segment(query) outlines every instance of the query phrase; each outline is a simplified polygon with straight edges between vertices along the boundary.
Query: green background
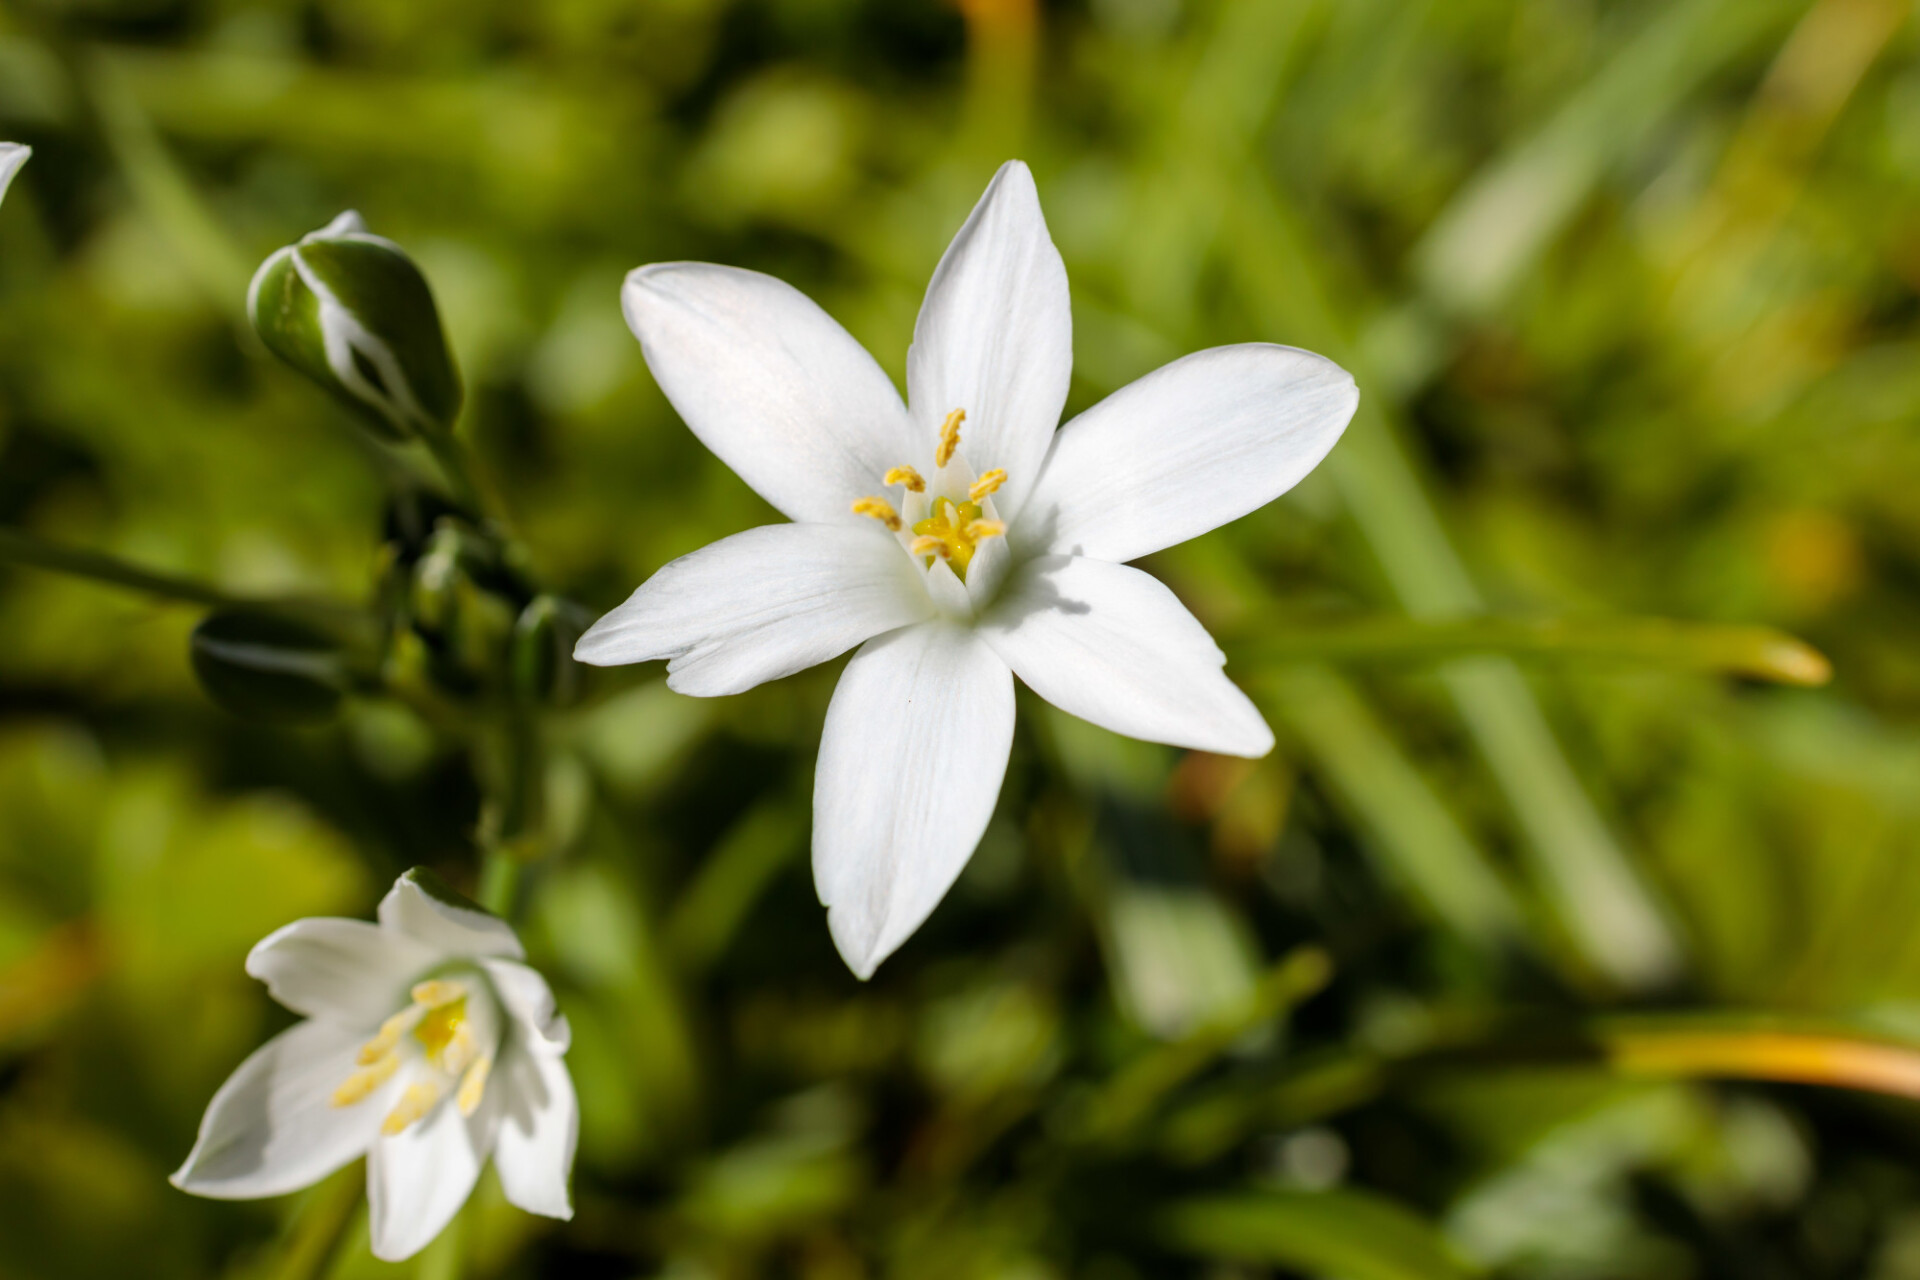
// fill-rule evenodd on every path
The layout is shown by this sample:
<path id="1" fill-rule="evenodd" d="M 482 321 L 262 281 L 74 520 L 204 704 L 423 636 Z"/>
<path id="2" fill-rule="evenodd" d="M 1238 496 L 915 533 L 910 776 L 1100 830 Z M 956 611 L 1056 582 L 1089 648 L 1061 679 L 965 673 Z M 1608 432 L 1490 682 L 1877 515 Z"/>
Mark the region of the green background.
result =
<path id="1" fill-rule="evenodd" d="M 251 594 L 374 599 L 391 456 L 258 344 L 241 313 L 253 266 L 348 206 L 414 253 L 435 289 L 468 392 L 460 432 L 541 582 L 602 612 L 665 561 L 772 515 L 677 422 L 619 317 L 618 282 L 636 264 L 691 257 L 771 271 L 818 298 L 899 379 L 924 280 L 1000 161 L 1028 160 L 1074 290 L 1074 410 L 1189 349 L 1256 339 L 1312 347 L 1355 371 L 1363 409 L 1330 461 L 1282 502 L 1147 562 L 1214 630 L 1281 742 L 1251 766 L 1123 741 L 1022 697 L 1013 759 L 996 818 L 964 878 L 919 934 L 862 986 L 835 956 L 806 868 L 810 768 L 838 663 L 723 701 L 680 699 L 650 666 L 597 674 L 577 706 L 545 715 L 516 920 L 572 1021 L 583 1124 L 571 1225 L 508 1210 L 490 1180 L 444 1239 L 406 1268 L 422 1276 L 915 1277 L 1920 1277 L 1920 1115 L 1920 1008 L 1920 38 L 1905 0 L 552 0 L 6 0 L 0 7 L 0 134 L 36 147 L 0 213 L 0 527 Z M 309 1196 L 251 1205 L 195 1201 L 167 1185 L 216 1086 L 288 1017 L 241 970 L 252 942 L 303 914 L 367 915 L 396 872 L 419 862 L 472 889 L 499 757 L 490 728 L 418 697 L 356 696 L 332 725 L 291 731 L 237 721 L 205 700 L 186 658 L 201 608 L 16 565 L 0 574 L 0 1278 L 371 1275 L 353 1169 Z"/>

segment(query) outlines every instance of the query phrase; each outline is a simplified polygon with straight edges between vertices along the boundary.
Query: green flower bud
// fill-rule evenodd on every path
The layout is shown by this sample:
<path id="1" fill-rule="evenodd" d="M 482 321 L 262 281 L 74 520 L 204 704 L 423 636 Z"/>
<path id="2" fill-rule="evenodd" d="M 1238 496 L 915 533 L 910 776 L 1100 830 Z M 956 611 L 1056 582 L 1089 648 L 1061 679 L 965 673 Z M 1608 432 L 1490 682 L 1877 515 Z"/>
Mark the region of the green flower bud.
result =
<path id="1" fill-rule="evenodd" d="M 512 631 L 525 596 L 515 597 L 499 566 L 497 550 L 488 540 L 443 518 L 412 568 L 408 608 L 414 631 L 427 645 L 432 673 L 439 684 L 454 692 L 474 692 L 487 687 L 497 688 Z"/>
<path id="2" fill-rule="evenodd" d="M 19 169 L 31 155 L 31 148 L 20 144 L 0 142 L 0 200 L 3 200 L 12 180 Z"/>
<path id="3" fill-rule="evenodd" d="M 576 608 L 554 596 L 543 594 L 531 601 L 521 613 L 515 625 L 510 656 L 510 675 L 514 692 L 525 701 L 564 704 L 571 701 L 577 689 L 579 668 L 570 655 L 582 629 Z"/>
<path id="4" fill-rule="evenodd" d="M 282 724 L 316 724 L 335 715 L 352 681 L 346 654 L 339 639 L 305 622 L 273 614 L 224 609 L 209 615 L 191 634 L 190 658 L 199 682 L 215 703 L 243 719 Z"/>
<path id="5" fill-rule="evenodd" d="M 449 430 L 463 402 L 459 377 L 447 348 L 431 291 L 414 262 L 395 242 L 370 234 L 358 214 L 349 210 L 326 227 L 271 255 L 259 268 L 249 290 L 248 311 L 257 332 L 275 354 L 358 412 L 383 438 L 398 441 Z"/>

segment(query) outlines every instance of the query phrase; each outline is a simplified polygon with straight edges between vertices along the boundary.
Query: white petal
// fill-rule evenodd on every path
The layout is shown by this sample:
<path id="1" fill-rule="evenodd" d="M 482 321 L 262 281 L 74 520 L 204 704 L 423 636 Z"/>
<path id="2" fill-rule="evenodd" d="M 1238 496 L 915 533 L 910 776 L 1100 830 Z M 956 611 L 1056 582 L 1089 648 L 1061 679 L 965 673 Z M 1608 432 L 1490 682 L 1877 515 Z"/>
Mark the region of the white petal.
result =
<path id="1" fill-rule="evenodd" d="M 570 1045 L 570 1028 L 566 1018 L 558 1013 L 554 997 L 544 977 L 527 965 L 507 960 L 485 960 L 482 965 L 507 1013 L 514 1019 L 517 1033 L 524 1034 L 534 1051 L 552 1054 L 564 1054 Z"/>
<path id="2" fill-rule="evenodd" d="M 664 263 L 630 272 L 622 292 L 623 311 L 662 390 L 698 438 L 774 507 L 793 520 L 844 524 L 859 519 L 848 510 L 855 498 L 880 492 L 885 471 L 919 456 L 896 388 L 864 348 L 816 304 L 786 283 L 756 272 L 702 263 Z"/>
<path id="3" fill-rule="evenodd" d="M 579 641 L 574 656 L 583 662 L 604 665 L 668 658 L 669 687 L 694 697 L 733 694 L 833 658 L 874 635 L 929 617 L 934 609 L 910 559 L 893 536 L 874 520 L 862 518 L 860 527 L 807 524 L 765 526 L 733 535 L 663 566 L 622 605 L 599 620 Z"/>
<path id="4" fill-rule="evenodd" d="M 1107 729 L 1137 738 L 1230 755 L 1261 757 L 1272 748 L 1275 738 L 1250 700 L 1223 675 L 1224 657 L 1206 631 L 1166 586 L 1139 569 L 1079 557 L 1049 556 L 1022 565 L 982 625 L 980 632 L 1025 683 L 1053 705 Z"/>
<path id="5" fill-rule="evenodd" d="M 191 1154 L 170 1179 L 176 1187 L 197 1195 L 223 1199 L 249 1199 L 284 1194 L 312 1184 L 362 1154 L 371 1143 L 400 1083 L 394 1079 L 354 1106 L 335 1108 L 331 1101 L 333 1093 L 357 1067 L 355 1058 L 364 1034 L 330 1021 L 303 1021 L 272 1039 L 248 1057 L 220 1088 L 208 1106 Z"/>
<path id="6" fill-rule="evenodd" d="M 412 1256 L 438 1236 L 463 1205 L 473 1189 L 499 1127 L 503 1107 L 491 1086 L 473 1117 L 464 1117 L 449 1098 L 427 1116 L 398 1134 L 376 1136 L 367 1154 L 367 1187 L 372 1253 L 383 1261 L 396 1262 Z"/>
<path id="7" fill-rule="evenodd" d="M 523 961 L 525 952 L 510 926 L 495 916 L 450 900 L 426 887 L 417 868 L 403 874 L 378 906 L 378 918 L 382 927 L 399 932 L 438 949 L 444 954 L 459 956 L 500 956 Z"/>
<path id="8" fill-rule="evenodd" d="M 516 1045 L 510 1046 L 497 1070 L 502 1097 L 503 1118 L 494 1149 L 495 1165 L 507 1200 L 525 1211 L 566 1220 L 573 1216 L 567 1184 L 577 1144 L 579 1118 L 577 1099 L 562 1058 L 528 1051 Z"/>
<path id="9" fill-rule="evenodd" d="M 31 148 L 20 144 L 8 143 L 0 143 L 0 200 L 3 200 L 12 180 L 19 169 L 31 155 Z"/>
<path id="10" fill-rule="evenodd" d="M 943 419 L 954 409 L 966 410 L 960 449 L 976 473 L 1004 467 L 1009 477 L 996 498 L 1004 518 L 1011 519 L 1031 491 L 1064 406 L 1071 374 L 1072 335 L 1067 276 L 1060 256 L 1050 239 L 1030 172 L 1022 162 L 1011 161 L 1001 167 L 935 270 L 920 312 L 908 361 L 909 398 L 916 427 L 930 449 Z"/>
<path id="11" fill-rule="evenodd" d="M 309 917 L 282 927 L 255 946 L 245 962 L 248 974 L 266 983 L 275 1001 L 304 1016 L 329 1019 L 356 1027 L 371 1027 L 407 1004 L 410 985 L 441 959 L 441 951 L 404 934 L 360 920 Z"/>
<path id="12" fill-rule="evenodd" d="M 992 813 L 1007 763 L 1014 721 L 1013 683 L 1005 663 L 967 628 L 932 622 L 867 641 L 848 665 L 830 702 L 815 774 L 813 860 L 816 885 L 836 944 L 852 970 L 864 979 L 915 930 L 947 891 L 973 852 Z"/>
<path id="13" fill-rule="evenodd" d="M 1021 548 L 1035 554 L 1048 551 L 1122 562 L 1191 539 L 1270 502 L 1303 478 L 1331 449 L 1354 412 L 1359 395 L 1350 375 L 1323 357 L 1281 345 L 1251 344 L 1205 350 L 1179 359 L 1120 390 L 1073 419 L 1057 435 L 1037 486 L 1014 533 Z"/>

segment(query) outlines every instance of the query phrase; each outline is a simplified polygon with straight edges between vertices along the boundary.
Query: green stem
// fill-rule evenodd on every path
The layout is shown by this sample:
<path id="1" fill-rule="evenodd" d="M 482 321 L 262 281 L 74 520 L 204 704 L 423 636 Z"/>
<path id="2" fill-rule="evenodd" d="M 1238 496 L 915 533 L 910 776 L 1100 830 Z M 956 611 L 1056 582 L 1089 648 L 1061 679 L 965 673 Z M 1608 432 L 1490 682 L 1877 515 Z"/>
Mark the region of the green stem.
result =
<path id="1" fill-rule="evenodd" d="M 1728 674 L 1804 686 L 1821 686 L 1831 677 L 1831 665 L 1823 655 L 1794 637 L 1768 627 L 1693 623 L 1654 618 L 1556 619 L 1529 620 L 1482 617 L 1443 619 L 1380 617 L 1291 627 L 1285 620 L 1258 619 L 1237 629 L 1238 639 L 1227 644 L 1236 661 L 1264 666 L 1302 661 L 1434 661 L 1482 653 L 1518 657 L 1632 662 L 1691 671 Z"/>
<path id="2" fill-rule="evenodd" d="M 316 1280 L 329 1273 L 340 1248 L 353 1223 L 363 1197 L 363 1179 L 357 1162 L 334 1174 L 310 1193 L 285 1241 L 278 1267 L 273 1273 L 274 1280 Z"/>
<path id="3" fill-rule="evenodd" d="M 490 847 L 482 851 L 479 883 L 477 888 L 479 905 L 503 919 L 510 918 L 517 903 L 520 872 L 523 865 L 512 854 L 498 847 Z"/>
<path id="4" fill-rule="evenodd" d="M 9 562 L 135 590 L 168 599 L 219 608 L 238 608 L 313 614 L 346 615 L 359 612 L 351 606 L 336 602 L 293 598 L 252 598 L 233 594 L 195 579 L 141 568 L 104 553 L 58 546 L 13 530 L 0 530 L 0 563 Z"/>
<path id="5" fill-rule="evenodd" d="M 427 449 L 448 483 L 453 499 L 477 514 L 485 514 L 490 511 L 477 482 L 467 453 L 460 441 L 449 432 L 429 432 L 423 438 Z"/>

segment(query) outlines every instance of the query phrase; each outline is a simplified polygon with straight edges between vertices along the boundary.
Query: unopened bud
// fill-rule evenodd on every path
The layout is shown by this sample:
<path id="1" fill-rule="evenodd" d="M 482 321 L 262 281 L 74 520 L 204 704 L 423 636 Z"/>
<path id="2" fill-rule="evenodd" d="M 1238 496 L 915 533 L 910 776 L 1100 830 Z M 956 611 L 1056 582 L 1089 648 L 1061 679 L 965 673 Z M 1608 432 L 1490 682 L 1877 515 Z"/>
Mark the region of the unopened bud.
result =
<path id="1" fill-rule="evenodd" d="M 261 265 L 249 289 L 248 312 L 257 331 L 271 351 L 354 409 L 385 438 L 398 441 L 450 429 L 462 402 L 461 382 L 447 348 L 432 293 L 414 261 L 395 242 L 370 234 L 358 214 L 348 211 L 324 228 L 273 254 Z"/>
<path id="2" fill-rule="evenodd" d="M 528 702 L 548 702 L 564 705 L 571 701 L 577 689 L 579 668 L 570 655 L 582 629 L 576 607 L 552 595 L 542 594 L 528 604 L 515 623 L 510 661 L 514 693 Z"/>
<path id="3" fill-rule="evenodd" d="M 0 200 L 3 200 L 12 180 L 19 169 L 31 155 L 31 148 L 20 144 L 0 142 Z"/>

